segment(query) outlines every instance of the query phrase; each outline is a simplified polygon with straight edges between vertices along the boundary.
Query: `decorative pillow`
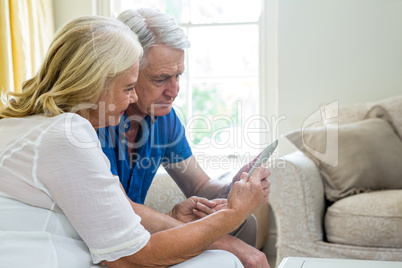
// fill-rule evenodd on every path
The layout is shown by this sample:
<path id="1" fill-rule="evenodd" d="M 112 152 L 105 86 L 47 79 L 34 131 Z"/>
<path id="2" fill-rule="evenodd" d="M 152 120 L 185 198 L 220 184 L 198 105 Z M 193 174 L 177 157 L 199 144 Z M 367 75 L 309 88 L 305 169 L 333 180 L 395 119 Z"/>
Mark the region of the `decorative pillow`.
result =
<path id="1" fill-rule="evenodd" d="M 316 163 L 323 178 L 326 196 L 328 200 L 335 201 L 344 197 L 363 192 L 385 189 L 402 189 L 402 141 L 394 131 L 391 125 L 384 119 L 368 119 L 344 125 L 330 125 L 326 127 L 306 129 L 285 135 L 298 149 L 302 151 Z"/>
<path id="2" fill-rule="evenodd" d="M 369 110 L 368 111 L 365 116 L 364 119 L 376 118 L 383 119 L 390 123 L 392 127 L 392 120 L 389 114 L 384 108 L 379 105 L 375 105 Z"/>
<path id="3" fill-rule="evenodd" d="M 323 104 L 320 108 L 321 110 L 325 110 L 325 118 L 337 118 L 339 124 L 344 124 L 356 122 L 364 119 L 376 117 L 380 117 L 392 121 L 392 123 L 395 128 L 398 134 L 402 139 L 402 95 L 387 98 L 379 101 L 373 102 L 358 103 L 335 106 L 330 106 Z M 325 120 L 315 123 L 314 126 L 322 127 Z M 378 113 L 379 109 L 377 108 L 381 108 L 386 114 L 384 118 L 381 114 L 382 112 Z M 377 110 L 373 114 L 373 109 Z"/>
<path id="4" fill-rule="evenodd" d="M 325 229 L 328 242 L 355 246 L 401 248 L 402 244 L 402 190 L 386 190 L 360 194 L 345 198 L 336 202 L 329 207 L 325 216 Z"/>

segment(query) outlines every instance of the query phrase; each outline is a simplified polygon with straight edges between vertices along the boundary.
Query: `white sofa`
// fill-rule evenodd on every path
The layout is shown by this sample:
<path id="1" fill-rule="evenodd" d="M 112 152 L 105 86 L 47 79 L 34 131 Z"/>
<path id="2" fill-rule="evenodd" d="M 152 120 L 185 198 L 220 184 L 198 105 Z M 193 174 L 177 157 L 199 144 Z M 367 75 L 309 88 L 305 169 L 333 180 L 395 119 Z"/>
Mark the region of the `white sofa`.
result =
<path id="1" fill-rule="evenodd" d="M 274 213 L 277 229 L 277 265 L 286 257 L 313 257 L 402 261 L 402 95 L 375 102 L 343 106 L 338 109 L 326 110 L 323 122 L 303 130 L 296 130 L 286 136 L 299 150 L 288 155 L 280 159 L 282 164 L 272 167 L 270 204 Z M 339 161 L 332 166 L 326 163 L 325 150 L 315 155 L 315 150 L 320 152 L 327 130 L 325 118 L 339 123 L 337 152 Z M 327 140 L 327 150 L 331 142 Z"/>

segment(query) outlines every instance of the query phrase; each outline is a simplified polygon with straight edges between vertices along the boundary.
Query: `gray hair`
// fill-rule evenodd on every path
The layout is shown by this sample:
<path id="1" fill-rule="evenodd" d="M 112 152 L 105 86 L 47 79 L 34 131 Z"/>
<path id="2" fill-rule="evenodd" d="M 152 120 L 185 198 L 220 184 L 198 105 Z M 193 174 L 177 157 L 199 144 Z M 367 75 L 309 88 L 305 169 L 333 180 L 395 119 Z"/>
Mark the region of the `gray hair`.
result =
<path id="1" fill-rule="evenodd" d="M 151 8 L 140 8 L 135 10 L 126 10 L 119 15 L 117 19 L 126 24 L 138 37 L 144 51 L 144 54 L 140 61 L 140 68 L 142 69 L 146 64 L 148 51 L 152 46 L 159 45 L 163 45 L 172 48 L 183 50 L 190 47 L 190 43 L 184 31 L 176 22 L 173 17 L 157 9 Z"/>

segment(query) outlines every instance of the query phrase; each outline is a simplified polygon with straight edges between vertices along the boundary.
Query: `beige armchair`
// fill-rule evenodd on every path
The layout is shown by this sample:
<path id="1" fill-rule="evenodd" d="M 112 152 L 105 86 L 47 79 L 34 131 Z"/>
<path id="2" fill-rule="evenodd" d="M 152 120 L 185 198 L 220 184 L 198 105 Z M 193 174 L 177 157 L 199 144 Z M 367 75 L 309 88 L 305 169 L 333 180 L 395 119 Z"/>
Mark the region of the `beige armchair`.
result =
<path id="1" fill-rule="evenodd" d="M 351 105 L 333 109 L 326 109 L 324 118 L 337 119 L 339 126 L 336 130 L 337 135 L 336 162 L 332 164 L 325 155 L 334 141 L 326 140 L 326 148 L 322 148 L 327 133 L 332 130 L 325 126 L 325 121 L 315 126 L 288 134 L 287 137 L 299 150 L 282 158 L 271 170 L 271 193 L 269 202 L 274 214 L 277 228 L 277 265 L 286 257 L 315 257 L 384 260 L 402 261 L 402 95 L 377 102 Z"/>

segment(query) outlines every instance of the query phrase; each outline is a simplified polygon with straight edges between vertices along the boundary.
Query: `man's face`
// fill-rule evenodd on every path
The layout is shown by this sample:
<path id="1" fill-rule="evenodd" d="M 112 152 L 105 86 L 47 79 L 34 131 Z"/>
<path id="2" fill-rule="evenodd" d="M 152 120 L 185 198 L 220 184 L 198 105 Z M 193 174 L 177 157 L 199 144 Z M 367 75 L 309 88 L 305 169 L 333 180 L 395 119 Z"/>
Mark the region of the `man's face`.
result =
<path id="1" fill-rule="evenodd" d="M 184 70 L 184 51 L 163 46 L 156 46 L 151 48 L 150 48 L 147 54 L 147 62 L 146 67 L 140 70 L 137 83 L 135 89 L 138 96 L 138 101 L 132 105 L 136 106 L 141 113 L 153 116 L 163 116 L 169 113 L 172 107 L 173 102 L 177 96 L 179 91 L 179 84 L 180 76 Z"/>

